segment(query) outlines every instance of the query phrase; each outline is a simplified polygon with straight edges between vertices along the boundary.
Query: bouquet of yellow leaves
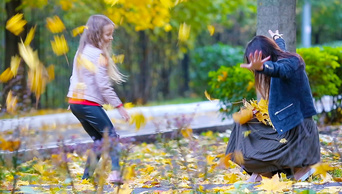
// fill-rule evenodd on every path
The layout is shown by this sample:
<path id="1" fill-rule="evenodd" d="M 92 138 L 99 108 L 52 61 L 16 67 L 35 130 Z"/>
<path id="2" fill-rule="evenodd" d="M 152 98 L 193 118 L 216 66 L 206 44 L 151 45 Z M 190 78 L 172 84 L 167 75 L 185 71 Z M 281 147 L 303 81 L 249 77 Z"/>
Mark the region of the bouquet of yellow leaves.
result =
<path id="1" fill-rule="evenodd" d="M 237 122 L 241 124 L 244 124 L 255 117 L 259 122 L 261 122 L 266 125 L 274 127 L 270 119 L 268 111 L 268 101 L 263 99 L 261 99 L 258 103 L 256 100 L 252 100 L 248 101 L 244 99 L 243 102 L 244 107 L 241 107 L 240 111 L 236 113 L 233 114 L 233 118 L 235 122 Z"/>

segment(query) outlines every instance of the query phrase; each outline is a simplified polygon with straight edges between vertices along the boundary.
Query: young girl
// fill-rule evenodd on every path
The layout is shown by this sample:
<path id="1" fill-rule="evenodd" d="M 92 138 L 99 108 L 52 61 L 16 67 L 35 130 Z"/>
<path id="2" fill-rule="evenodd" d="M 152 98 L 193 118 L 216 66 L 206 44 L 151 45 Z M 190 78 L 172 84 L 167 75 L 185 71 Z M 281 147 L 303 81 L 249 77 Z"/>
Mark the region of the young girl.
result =
<path id="1" fill-rule="evenodd" d="M 110 155 L 112 162 L 112 170 L 108 178 L 108 182 L 121 182 L 119 160 L 117 147 L 113 146 L 119 138 L 112 123 L 102 107 L 103 104 L 108 103 L 114 107 L 116 107 L 124 120 L 128 121 L 130 117 L 122 105 L 122 103 L 111 86 L 111 80 L 119 84 L 124 81 L 124 76 L 118 70 L 111 58 L 111 43 L 113 39 L 114 24 L 110 19 L 103 15 L 94 15 L 89 18 L 84 31 L 81 37 L 78 49 L 74 59 L 72 75 L 70 79 L 70 85 L 68 94 L 70 107 L 71 111 L 78 119 L 81 123 L 84 129 L 94 141 L 101 141 L 106 130 L 109 136 L 112 141 Z M 95 168 L 92 164 L 92 158 L 88 156 L 84 173 L 82 179 L 86 179 L 92 176 Z M 97 164 L 101 153 L 97 153 L 96 162 Z"/>
<path id="2" fill-rule="evenodd" d="M 248 64 L 242 64 L 241 67 L 246 68 L 254 72 L 256 88 L 263 98 L 269 101 L 268 108 L 269 115 L 274 128 L 260 123 L 255 119 L 243 124 L 235 123 L 227 148 L 226 154 L 233 153 L 237 151 L 243 154 L 244 160 L 242 166 L 246 171 L 252 175 L 248 181 L 252 182 L 261 181 L 262 176 L 270 177 L 277 172 L 284 172 L 291 175 L 297 180 L 306 180 L 313 172 L 310 166 L 320 161 L 320 147 L 317 127 L 311 116 L 316 114 L 308 78 L 305 69 L 305 65 L 303 60 L 297 53 L 290 53 L 285 51 L 285 43 L 278 31 L 274 32 L 270 31 L 269 32 L 273 40 L 264 36 L 255 36 L 248 44 L 245 53 L 245 58 Z M 244 132 L 250 132 L 248 136 L 244 137 Z"/>

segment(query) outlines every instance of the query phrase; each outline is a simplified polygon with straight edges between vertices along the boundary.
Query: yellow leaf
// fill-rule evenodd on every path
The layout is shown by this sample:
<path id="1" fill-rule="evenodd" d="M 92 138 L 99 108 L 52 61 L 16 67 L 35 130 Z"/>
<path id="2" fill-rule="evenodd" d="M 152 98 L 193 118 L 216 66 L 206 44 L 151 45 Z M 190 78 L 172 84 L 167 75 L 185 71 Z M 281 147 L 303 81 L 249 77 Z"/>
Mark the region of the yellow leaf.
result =
<path id="1" fill-rule="evenodd" d="M 253 111 L 248 109 L 243 109 L 238 112 L 237 112 L 232 115 L 233 119 L 236 123 L 240 123 L 242 125 L 246 123 L 252 119 L 253 117 Z"/>
<path id="2" fill-rule="evenodd" d="M 187 23 L 182 23 L 184 24 L 181 24 L 179 29 L 178 38 L 181 42 L 186 42 L 184 41 L 188 40 L 189 36 L 190 36 L 190 32 L 191 26 L 186 24 Z"/>
<path id="3" fill-rule="evenodd" d="M 19 43 L 19 51 L 20 55 L 28 66 L 29 66 L 30 69 L 35 69 L 39 66 L 40 62 L 38 56 L 38 52 L 33 50 L 30 46 L 25 46 L 23 42 Z"/>
<path id="4" fill-rule="evenodd" d="M 65 54 L 69 51 L 69 46 L 68 48 L 67 41 L 65 39 L 64 35 L 59 36 L 61 37 L 57 36 L 54 36 L 54 41 L 51 41 L 52 48 L 54 53 L 58 56 Z"/>
<path id="5" fill-rule="evenodd" d="M 230 167 L 230 163 L 229 162 L 231 158 L 232 153 L 228 153 L 230 154 L 225 155 L 222 157 L 220 159 L 218 166 L 222 166 L 223 167 L 228 168 Z"/>
<path id="6" fill-rule="evenodd" d="M 192 129 L 191 128 L 187 128 L 185 129 L 181 129 L 181 134 L 182 134 L 184 138 L 186 138 L 190 139 L 192 136 Z"/>
<path id="7" fill-rule="evenodd" d="M 124 108 L 129 109 L 134 107 L 134 104 L 131 102 L 127 102 L 129 103 L 124 103 Z"/>
<path id="8" fill-rule="evenodd" d="M 21 60 L 21 58 L 17 55 L 11 57 L 11 61 L 10 65 L 11 67 L 11 71 L 15 77 L 17 74 L 17 73 Z"/>
<path id="9" fill-rule="evenodd" d="M 55 79 L 55 72 L 54 69 L 55 71 L 55 66 L 54 65 L 50 65 L 47 69 L 48 77 L 49 82 Z"/>
<path id="10" fill-rule="evenodd" d="M 254 82 L 250 81 L 248 84 L 247 89 L 247 91 L 250 91 L 254 86 Z"/>
<path id="11" fill-rule="evenodd" d="M 249 130 L 246 130 L 248 131 L 243 132 L 244 136 L 245 137 L 246 137 L 253 131 Z"/>
<path id="12" fill-rule="evenodd" d="M 257 187 L 258 187 L 269 192 L 275 193 L 279 192 L 283 192 L 283 190 L 287 190 L 288 189 L 292 186 L 292 182 L 280 182 L 280 180 L 278 174 L 276 174 L 270 179 L 266 177 L 262 177 L 262 180 L 260 185 L 254 186 Z"/>
<path id="13" fill-rule="evenodd" d="M 76 36 L 83 33 L 84 29 L 88 29 L 87 28 L 84 24 L 83 26 L 80 26 L 72 30 L 72 33 L 73 37 L 77 37 Z"/>
<path id="14" fill-rule="evenodd" d="M 65 27 L 63 23 L 58 16 L 54 16 L 53 18 L 48 17 L 46 20 L 47 23 L 46 26 L 48 29 L 49 30 L 53 33 L 61 33 L 64 29 L 65 31 Z"/>
<path id="15" fill-rule="evenodd" d="M 112 107 L 114 106 L 112 106 L 109 104 L 105 104 L 104 103 L 103 108 L 108 111 L 111 110 L 115 109 Z"/>
<path id="16" fill-rule="evenodd" d="M 244 163 L 244 159 L 243 155 L 241 151 L 235 151 L 233 154 L 235 162 L 240 165 Z"/>
<path id="17" fill-rule="evenodd" d="M 47 83 L 48 79 L 47 71 L 46 70 L 42 64 L 40 64 L 37 68 L 33 70 L 31 69 L 29 70 L 28 75 L 28 83 L 30 87 L 31 91 L 35 93 L 37 100 L 41 95 L 41 94 L 45 92 L 45 87 Z"/>
<path id="18" fill-rule="evenodd" d="M 326 177 L 327 173 L 327 171 L 330 171 L 335 169 L 328 164 L 326 163 L 318 163 L 312 166 L 312 168 L 316 170 L 315 171 L 313 174 L 313 175 L 317 175 L 320 174 L 324 177 Z"/>
<path id="19" fill-rule="evenodd" d="M 8 112 L 12 114 L 14 114 L 16 110 L 17 98 L 17 96 L 13 96 L 12 94 L 12 90 L 11 92 L 10 90 L 7 96 L 6 101 L 7 112 Z"/>
<path id="20" fill-rule="evenodd" d="M 215 27 L 213 25 L 209 25 L 207 26 L 210 36 L 212 36 L 213 35 L 215 31 Z"/>
<path id="21" fill-rule="evenodd" d="M 229 174 L 225 174 L 223 178 L 224 178 L 225 182 L 226 180 L 225 184 L 231 184 L 236 182 L 240 179 L 239 178 L 235 173 L 231 173 Z"/>
<path id="22" fill-rule="evenodd" d="M 206 98 L 210 101 L 217 100 L 217 99 L 211 97 L 209 93 L 205 90 L 204 93 Z"/>
<path id="23" fill-rule="evenodd" d="M 6 23 L 6 29 L 17 36 L 24 30 L 24 26 L 26 25 L 27 21 L 22 19 L 23 18 L 23 14 L 22 13 L 18 13 L 10 18 Z"/>
<path id="24" fill-rule="evenodd" d="M 125 180 L 132 180 L 130 179 L 135 178 L 136 174 L 134 168 L 135 170 L 136 164 L 134 164 L 128 167 L 126 167 L 127 169 L 125 171 L 124 176 L 123 176 Z"/>
<path id="25" fill-rule="evenodd" d="M 207 155 L 206 159 L 208 164 L 209 165 L 210 165 L 214 164 L 214 160 L 216 157 L 215 156 Z"/>
<path id="26" fill-rule="evenodd" d="M 95 73 L 96 69 L 96 66 L 90 61 L 84 57 L 80 54 L 79 55 L 77 58 L 77 63 L 78 67 L 79 65 L 84 67 L 91 72 Z"/>
<path id="27" fill-rule="evenodd" d="M 112 58 L 115 64 L 116 63 L 123 63 L 124 59 L 125 56 L 123 54 L 117 55 L 116 56 L 114 55 L 113 54 Z"/>
<path id="28" fill-rule="evenodd" d="M 35 33 L 36 26 L 32 27 L 26 37 L 24 44 L 26 46 L 30 44 L 34 37 L 34 33 Z"/>
<path id="29" fill-rule="evenodd" d="M 62 10 L 67 11 L 72 8 L 73 5 L 71 1 L 69 0 L 60 0 L 60 2 L 59 2 L 62 9 Z"/>
<path id="30" fill-rule="evenodd" d="M 11 68 L 7 68 L 2 74 L 1 72 L 0 78 L 0 82 L 5 83 L 7 82 L 14 77 L 13 72 L 12 74 Z"/>
<path id="31" fill-rule="evenodd" d="M 172 30 L 172 26 L 170 24 L 166 24 L 164 27 L 164 29 L 167 33 L 168 32 Z"/>
<path id="32" fill-rule="evenodd" d="M 130 124 L 132 124 L 130 125 L 135 124 L 136 130 L 139 130 L 140 128 L 145 126 L 146 125 L 146 121 L 145 116 L 141 113 L 135 113 L 131 115 Z"/>
<path id="33" fill-rule="evenodd" d="M 284 138 L 283 138 L 278 142 L 285 144 L 283 143 L 287 143 L 287 140 Z"/>

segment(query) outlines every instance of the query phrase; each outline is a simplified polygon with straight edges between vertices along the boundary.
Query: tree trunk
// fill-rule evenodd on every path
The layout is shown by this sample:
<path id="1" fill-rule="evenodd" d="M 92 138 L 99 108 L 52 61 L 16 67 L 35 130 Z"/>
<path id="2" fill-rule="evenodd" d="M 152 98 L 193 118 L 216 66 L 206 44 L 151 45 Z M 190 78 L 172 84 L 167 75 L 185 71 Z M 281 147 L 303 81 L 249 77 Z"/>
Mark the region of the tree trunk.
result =
<path id="1" fill-rule="evenodd" d="M 139 80 L 138 78 L 139 83 L 137 85 L 139 86 L 138 91 L 139 92 L 134 95 L 137 97 L 139 97 L 134 99 L 140 103 L 145 104 L 147 101 L 149 97 L 150 91 L 150 83 L 151 85 L 150 76 L 149 55 L 150 55 L 149 51 L 148 42 L 149 42 L 148 37 L 144 31 L 139 32 L 140 44 L 142 51 L 142 58 L 140 64 L 139 62 L 140 69 Z"/>
<path id="2" fill-rule="evenodd" d="M 188 53 L 186 53 L 185 52 L 184 57 L 181 62 L 181 67 L 182 73 L 181 71 L 182 77 L 180 88 L 180 95 L 184 97 L 187 97 L 189 89 L 189 68 L 190 58 Z"/>
<path id="3" fill-rule="evenodd" d="M 257 13 L 257 35 L 264 35 L 269 37 L 268 29 L 273 31 L 278 30 L 282 35 L 283 33 L 283 38 L 286 40 L 287 50 L 291 52 L 296 52 L 296 25 L 295 20 L 296 14 L 295 9 L 296 11 L 296 0 L 258 0 Z"/>

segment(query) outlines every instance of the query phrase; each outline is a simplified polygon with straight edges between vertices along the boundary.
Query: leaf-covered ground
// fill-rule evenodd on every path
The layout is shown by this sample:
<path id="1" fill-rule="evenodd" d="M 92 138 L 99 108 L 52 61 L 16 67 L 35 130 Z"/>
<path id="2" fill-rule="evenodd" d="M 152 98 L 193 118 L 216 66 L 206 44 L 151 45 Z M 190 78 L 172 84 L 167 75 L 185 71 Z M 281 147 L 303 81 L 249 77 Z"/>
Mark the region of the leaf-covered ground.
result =
<path id="1" fill-rule="evenodd" d="M 77 193 L 92 193 L 102 190 L 106 193 L 155 193 L 205 193 L 274 193 L 278 192 L 299 193 L 338 193 L 342 188 L 339 183 L 342 179 L 342 172 L 339 151 L 340 142 L 339 132 L 341 128 L 337 130 L 326 135 L 321 134 L 322 152 L 322 163 L 315 165 L 316 173 L 305 182 L 297 182 L 287 179 L 285 175 L 275 176 L 271 179 L 266 178 L 260 183 L 247 183 L 246 180 L 250 177 L 240 167 L 231 161 L 224 154 L 229 135 L 229 133 L 214 133 L 210 131 L 197 135 L 193 135 L 190 129 L 185 129 L 180 132 L 184 138 L 173 140 L 160 139 L 152 144 L 143 143 L 137 144 L 124 143 L 123 148 L 126 151 L 121 163 L 123 172 L 124 184 L 120 186 L 107 184 L 105 180 L 106 174 L 109 170 L 105 162 L 100 162 L 96 178 L 92 180 L 80 180 L 87 155 L 76 152 L 66 154 L 62 152 L 54 154 L 47 160 L 36 158 L 30 161 L 20 164 L 16 171 L 9 167 L 2 167 L 0 172 L 1 188 L 4 193 L 12 191 L 13 181 L 17 180 L 17 193 L 68 193 L 73 191 Z"/>

